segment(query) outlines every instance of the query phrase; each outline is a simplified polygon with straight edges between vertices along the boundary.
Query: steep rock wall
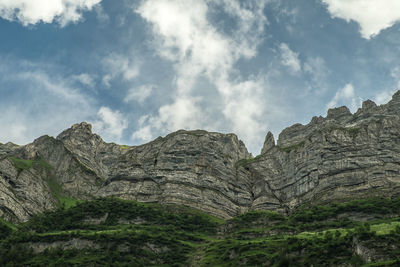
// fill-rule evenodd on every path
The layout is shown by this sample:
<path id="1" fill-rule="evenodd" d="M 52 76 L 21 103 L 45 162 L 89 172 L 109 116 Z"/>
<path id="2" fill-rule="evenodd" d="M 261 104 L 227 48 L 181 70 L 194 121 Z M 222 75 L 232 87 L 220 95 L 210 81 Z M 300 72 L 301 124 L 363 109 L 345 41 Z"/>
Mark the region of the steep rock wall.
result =
<path id="1" fill-rule="evenodd" d="M 42 136 L 26 146 L 19 146 L 9 143 L 0 145 L 0 216 L 10 220 L 26 220 L 33 214 L 56 208 L 59 204 L 54 189 L 54 183 L 58 184 L 65 195 L 80 199 L 113 196 L 147 202 L 188 205 L 226 219 L 251 209 L 264 209 L 288 212 L 305 203 L 313 203 L 373 196 L 398 196 L 400 192 L 400 90 L 387 105 L 376 106 L 372 101 L 366 101 L 354 115 L 345 107 L 330 109 L 326 117 L 314 117 L 308 125 L 297 124 L 283 130 L 276 143 L 271 132 L 267 133 L 261 155 L 253 158 L 236 135 L 207 132 L 202 130 L 190 131 L 180 130 L 140 146 L 126 146 L 104 142 L 100 136 L 92 133 L 91 124 L 83 123 L 74 125 L 60 134 L 57 138 Z"/>

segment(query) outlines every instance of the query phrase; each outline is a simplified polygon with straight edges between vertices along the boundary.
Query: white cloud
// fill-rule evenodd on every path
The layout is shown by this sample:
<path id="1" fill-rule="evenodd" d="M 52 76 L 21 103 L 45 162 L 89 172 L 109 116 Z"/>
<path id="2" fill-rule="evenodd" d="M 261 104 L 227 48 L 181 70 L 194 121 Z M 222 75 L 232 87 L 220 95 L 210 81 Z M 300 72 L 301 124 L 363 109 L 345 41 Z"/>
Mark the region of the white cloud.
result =
<path id="1" fill-rule="evenodd" d="M 123 114 L 118 111 L 114 111 L 107 107 L 101 107 L 97 113 L 98 119 L 93 123 L 93 127 L 94 131 L 99 133 L 105 140 L 114 140 L 119 141 L 122 137 L 123 131 L 128 127 L 128 123 L 126 119 Z"/>
<path id="2" fill-rule="evenodd" d="M 147 115 L 145 115 L 141 117 L 138 122 L 139 130 L 136 131 L 132 134 L 131 139 L 138 142 L 149 142 L 153 138 L 151 126 L 149 125 L 145 125 L 145 124 L 149 118 L 149 116 Z"/>
<path id="3" fill-rule="evenodd" d="M 400 89 L 400 68 L 399 66 L 395 66 L 397 67 L 392 68 L 391 72 L 391 76 L 393 79 L 394 84 L 395 84 L 393 89 L 389 89 L 378 92 L 375 96 L 374 102 L 375 101 L 378 105 L 382 104 L 386 104 L 389 100 L 390 101 L 393 95 L 396 91 Z"/>
<path id="4" fill-rule="evenodd" d="M 183 128 L 188 129 L 195 129 L 204 128 L 206 120 L 203 112 L 197 103 L 198 103 L 199 99 L 194 97 L 187 96 L 178 98 L 171 104 L 161 106 L 158 111 L 158 115 L 153 117 L 146 116 L 141 118 L 138 124 L 140 128 L 133 133 L 132 137 L 138 141 L 148 141 L 151 139 L 148 134 L 153 133 L 157 130 L 163 130 L 169 132 Z M 144 136 L 143 133 L 147 133 L 146 138 L 141 138 Z"/>
<path id="5" fill-rule="evenodd" d="M 327 69 L 325 61 L 323 58 L 319 57 L 314 57 L 316 58 L 308 58 L 304 64 L 303 67 L 304 72 L 310 75 L 311 81 L 311 85 L 313 93 L 315 93 L 320 94 L 325 92 L 327 88 L 327 78 L 330 72 L 328 68 Z"/>
<path id="6" fill-rule="evenodd" d="M 369 39 L 374 36 L 379 34 L 383 30 L 392 26 L 400 20 L 400 1 L 396 0 L 322 0 L 323 3 L 327 4 L 328 10 L 333 17 L 341 18 L 349 22 L 350 20 L 357 22 L 360 26 L 360 31 L 363 38 Z"/>
<path id="7" fill-rule="evenodd" d="M 225 86 L 220 84 L 220 88 L 224 88 L 224 104 L 223 113 L 232 123 L 231 129 L 252 146 L 256 143 L 251 141 L 254 137 L 260 137 L 265 135 L 266 127 L 261 119 L 264 113 L 264 108 L 265 104 L 263 94 L 263 89 L 265 89 L 265 84 L 262 78 L 257 78 L 259 79 L 245 81 L 234 84 L 227 83 Z"/>
<path id="8" fill-rule="evenodd" d="M 133 133 L 131 139 L 138 142 L 142 142 L 146 143 L 152 140 L 153 138 L 153 136 L 151 126 L 147 125 L 148 126 L 143 126 L 138 130 Z"/>
<path id="9" fill-rule="evenodd" d="M 104 75 L 102 81 L 106 86 L 110 86 L 110 82 L 115 79 L 121 77 L 126 81 L 131 81 L 139 75 L 140 71 L 138 62 L 126 56 L 114 53 L 112 53 L 105 57 L 102 61 L 104 67 L 107 74 Z"/>
<path id="10" fill-rule="evenodd" d="M 352 112 L 355 112 L 358 107 L 359 107 L 361 100 L 355 96 L 355 90 L 352 84 L 348 83 L 350 84 L 347 84 L 342 88 L 338 90 L 332 100 L 327 104 L 327 108 L 334 108 L 339 106 L 340 105 L 344 105 L 348 107 Z"/>
<path id="11" fill-rule="evenodd" d="M 394 67 L 391 71 L 391 76 L 394 80 L 396 84 L 397 90 L 400 90 L 400 67 L 398 66 Z"/>
<path id="12" fill-rule="evenodd" d="M 280 47 L 281 59 L 281 64 L 289 68 L 289 70 L 293 73 L 299 73 L 301 70 L 301 63 L 298 57 L 299 57 L 299 53 L 292 51 L 286 43 L 281 43 L 279 49 Z"/>
<path id="13" fill-rule="evenodd" d="M 222 101 L 221 105 L 218 109 L 222 116 L 218 120 L 226 120 L 231 125 L 230 130 L 236 132 L 250 145 L 258 141 L 260 129 L 267 130 L 261 124 L 264 107 L 260 102 L 263 97 L 258 78 L 245 80 L 237 76 L 235 68 L 236 63 L 240 58 L 248 59 L 254 57 L 257 53 L 257 47 L 263 39 L 263 30 L 267 21 L 263 11 L 266 1 L 251 2 L 234 0 L 218 0 L 214 1 L 200 0 L 150 0 L 143 2 L 136 11 L 151 25 L 155 39 L 153 43 L 158 54 L 169 61 L 173 62 L 176 73 L 176 91 L 173 103 L 162 106 L 157 115 L 150 117 L 142 127 L 150 126 L 154 129 L 168 131 L 172 131 L 182 128 L 190 129 L 197 128 L 213 128 L 219 122 L 215 122 L 215 115 L 211 117 L 206 116 L 206 111 L 202 107 L 202 103 L 208 100 L 193 94 L 200 79 L 206 79 L 216 90 Z M 212 24 L 209 20 L 209 13 L 211 8 L 216 8 L 224 12 L 238 22 L 230 34 L 226 34 Z"/>
<path id="14" fill-rule="evenodd" d="M 101 2 L 101 0 L 0 0 L 0 17 L 7 20 L 12 21 L 16 20 L 25 26 L 32 25 L 42 22 L 45 23 L 51 23 L 55 21 L 59 23 L 62 28 L 69 23 L 75 23 L 81 20 L 83 12 L 92 10 L 95 6 Z"/>
<path id="15" fill-rule="evenodd" d="M 42 91 L 43 90 L 47 91 L 47 93 L 59 98 L 65 99 L 65 101 L 85 105 L 87 104 L 87 100 L 79 90 L 75 88 L 69 86 L 68 83 L 64 79 L 55 77 L 50 77 L 48 73 L 41 71 L 34 70 L 32 71 L 25 71 L 15 74 L 15 76 L 23 80 L 31 82 L 36 84 L 36 88 L 42 87 Z"/>
<path id="16" fill-rule="evenodd" d="M 102 6 L 103 5 L 95 5 L 94 10 L 95 10 L 98 21 L 105 24 L 110 22 L 110 18 L 109 16 L 104 10 Z"/>
<path id="17" fill-rule="evenodd" d="M 142 85 L 142 86 L 129 89 L 129 90 L 125 98 L 124 97 L 124 102 L 129 103 L 127 102 L 135 101 L 139 103 L 143 103 L 152 93 L 154 86 L 152 85 Z"/>
<path id="18" fill-rule="evenodd" d="M 197 104 L 199 99 L 192 97 L 187 96 L 177 98 L 173 103 L 169 105 L 165 105 L 159 108 L 159 117 L 150 119 L 151 123 L 159 129 L 165 126 L 169 129 L 177 130 L 181 128 L 185 128 L 192 129 L 201 128 L 204 122 L 204 117 L 203 117 L 201 108 Z"/>
<path id="19" fill-rule="evenodd" d="M 374 102 L 379 105 L 384 104 L 385 104 L 390 101 L 393 95 L 397 90 L 387 90 L 379 92 L 375 95 L 375 97 Z"/>
<path id="20" fill-rule="evenodd" d="M 81 73 L 83 74 L 75 75 L 72 78 L 74 79 L 83 85 L 85 85 L 92 88 L 93 86 L 94 88 L 95 82 L 93 76 L 90 75 L 86 73 Z"/>
<path id="21" fill-rule="evenodd" d="M 0 141 L 4 143 L 9 141 L 20 144 L 25 144 L 44 134 L 56 135 L 73 124 L 81 121 L 88 120 L 92 114 L 96 112 L 94 108 L 94 104 L 81 88 L 75 86 L 74 79 L 70 76 L 65 76 L 52 72 L 52 67 L 14 59 L 12 60 L 1 58 L 0 63 L 0 87 L 1 95 L 7 96 L 0 99 L 0 126 Z"/>
<path id="22" fill-rule="evenodd" d="M 30 136 L 29 135 L 27 125 L 24 124 L 23 117 L 20 117 L 20 113 L 18 110 L 11 108 L 12 109 L 4 110 L 0 109 L 2 112 L 2 116 L 0 120 L 1 125 L 8 127 L 0 127 L 0 140 L 5 143 L 8 142 L 12 142 L 18 144 L 25 144 L 34 140 L 26 137 Z M 17 119 L 19 116 L 19 120 Z"/>

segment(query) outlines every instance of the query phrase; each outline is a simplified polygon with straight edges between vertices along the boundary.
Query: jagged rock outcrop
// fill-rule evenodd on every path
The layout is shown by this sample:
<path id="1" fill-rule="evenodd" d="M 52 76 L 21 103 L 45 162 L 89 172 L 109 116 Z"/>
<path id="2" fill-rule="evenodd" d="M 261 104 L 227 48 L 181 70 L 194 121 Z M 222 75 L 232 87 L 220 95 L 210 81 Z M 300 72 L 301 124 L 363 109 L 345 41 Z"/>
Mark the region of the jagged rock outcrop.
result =
<path id="1" fill-rule="evenodd" d="M 234 134 L 224 134 L 201 131 L 179 131 L 157 139 L 147 144 L 132 147 L 106 143 L 97 135 L 92 133 L 90 124 L 81 123 L 75 125 L 63 132 L 56 138 L 45 136 L 38 138 L 32 143 L 9 152 L 10 155 L 30 161 L 42 159 L 52 166 L 52 170 L 57 181 L 69 196 L 81 199 L 87 199 L 93 197 L 117 196 L 126 199 L 133 199 L 145 202 L 156 202 L 189 205 L 221 217 L 230 217 L 246 209 L 251 204 L 251 195 L 246 184 L 246 179 L 241 179 L 235 164 L 241 159 L 247 159 L 251 157 L 244 145 Z M 25 220 L 29 217 L 14 213 L 14 208 L 10 208 L 10 213 L 20 220 Z M 45 185 L 32 192 L 43 192 L 52 193 Z M 41 209 L 31 210 L 31 214 L 43 211 Z M 12 205 L 3 203 L 4 208 L 8 208 Z M 16 167 L 11 164 L 10 168 L 16 172 Z M 19 179 L 18 175 L 14 175 L 15 180 Z"/>
<path id="2" fill-rule="evenodd" d="M 400 195 L 400 90 L 387 105 L 377 106 L 370 100 L 365 101 L 362 106 L 353 116 L 346 107 L 330 109 L 326 118 L 314 117 L 308 125 L 295 125 L 284 130 L 280 135 L 276 147 L 263 154 L 247 166 L 252 174 L 258 177 L 257 191 L 252 207 L 262 209 L 270 206 L 268 199 L 272 191 L 287 211 L 305 202 L 315 202 L 376 196 L 383 196 L 388 197 Z"/>
<path id="3" fill-rule="evenodd" d="M 0 156 L 0 216 L 10 221 L 22 220 L 23 221 L 27 220 L 33 215 L 37 213 L 42 212 L 48 209 L 54 209 L 56 205 L 55 201 L 51 194 L 49 183 L 51 176 L 47 169 L 38 162 L 33 162 L 29 169 L 24 169 L 16 167 L 16 163 L 12 158 L 5 156 Z M 18 163 L 22 164 L 23 162 Z"/>
<path id="4" fill-rule="evenodd" d="M 26 146 L 18 146 L 11 143 L 0 145 L 0 216 L 10 220 L 26 220 L 33 214 L 57 207 L 57 194 L 54 190 L 55 183 L 63 190 L 63 194 L 80 199 L 89 199 L 95 197 L 114 196 L 146 202 L 172 203 L 191 206 L 221 217 L 227 218 L 251 209 L 267 209 L 288 212 L 302 204 L 374 196 L 396 196 L 400 194 L 400 90 L 388 104 L 379 106 L 368 99 L 354 115 L 345 107 L 330 109 L 325 117 L 314 117 L 308 125 L 296 124 L 282 131 L 276 143 L 272 134 L 268 132 L 260 155 L 253 159 L 236 135 L 206 132 L 201 130 L 189 131 L 180 130 L 140 146 L 123 146 L 112 143 L 105 143 L 100 136 L 92 133 L 91 125 L 86 123 L 77 124 L 61 133 L 57 138 L 42 136 Z"/>
<path id="5" fill-rule="evenodd" d="M 111 164 L 108 174 L 108 178 L 105 183 L 96 194 L 96 196 L 111 196 L 116 195 L 123 198 L 134 199 L 140 201 L 182 204 L 191 206 L 222 217 L 228 217 L 238 213 L 242 206 L 248 206 L 250 199 L 250 195 L 243 180 L 239 179 L 236 170 L 235 164 L 239 159 L 250 158 L 250 155 L 242 142 L 233 134 L 210 133 L 205 131 L 179 131 L 162 138 L 158 138 L 152 142 L 138 147 L 121 148 L 121 153 L 116 164 Z"/>
<path id="6" fill-rule="evenodd" d="M 268 132 L 265 139 L 263 147 L 262 146 L 261 154 L 265 154 L 266 153 L 275 146 L 275 140 L 273 134 L 270 132 Z"/>

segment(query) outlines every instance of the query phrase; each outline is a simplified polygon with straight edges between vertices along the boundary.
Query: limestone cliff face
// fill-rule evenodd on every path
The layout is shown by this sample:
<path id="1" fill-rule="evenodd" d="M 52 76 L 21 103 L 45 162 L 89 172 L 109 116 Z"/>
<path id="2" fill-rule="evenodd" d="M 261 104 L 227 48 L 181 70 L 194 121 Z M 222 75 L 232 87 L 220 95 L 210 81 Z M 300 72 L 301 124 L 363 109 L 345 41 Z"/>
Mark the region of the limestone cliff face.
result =
<path id="1" fill-rule="evenodd" d="M 33 215 L 37 213 L 42 212 L 48 209 L 54 209 L 56 205 L 55 201 L 52 197 L 48 182 L 51 174 L 48 173 L 48 170 L 39 164 L 34 164 L 28 169 L 20 169 L 16 168 L 14 161 L 6 155 L 0 152 L 0 216 L 9 221 L 27 220 Z"/>
<path id="2" fill-rule="evenodd" d="M 6 150 L 4 144 L 4 161 L 8 163 L 8 168 L 14 172 L 11 181 L 20 179 L 16 167 L 10 157 L 21 158 L 31 162 L 43 160 L 49 164 L 57 182 L 69 196 L 81 199 L 86 199 L 94 197 L 114 196 L 146 202 L 156 202 L 188 205 L 221 217 L 229 217 L 241 212 L 251 204 L 251 195 L 246 185 L 246 179 L 241 179 L 235 164 L 241 159 L 247 159 L 251 157 L 244 145 L 234 134 L 224 134 L 201 131 L 179 131 L 141 146 L 129 147 L 105 142 L 97 135 L 92 133 L 90 124 L 85 123 L 74 125 L 60 134 L 57 138 L 46 136 L 40 137 L 30 144 L 23 147 L 17 147 L 13 150 Z M 46 194 L 50 202 L 55 203 L 50 190 L 43 175 L 43 185 L 35 190 L 25 187 L 24 190 L 31 191 L 35 194 Z M 21 220 L 25 220 L 30 216 L 22 216 L 9 201 L 0 204 L 11 216 Z M 11 176 L 6 173 L 7 168 L 0 166 L 1 178 L 10 180 Z M 30 215 L 44 210 L 32 207 Z M 31 171 L 32 167 L 25 171 Z"/>
<path id="3" fill-rule="evenodd" d="M 271 132 L 267 134 L 261 155 L 253 159 L 242 142 L 233 134 L 225 134 L 202 131 L 178 131 L 143 145 L 129 147 L 103 141 L 100 136 L 92 133 L 91 125 L 84 123 L 74 125 L 60 134 L 57 138 L 42 136 L 26 146 L 18 146 L 10 143 L 0 146 L 0 216 L 10 220 L 26 220 L 33 214 L 58 207 L 54 184 L 58 185 L 68 196 L 83 199 L 89 199 L 94 197 L 113 196 L 141 201 L 180 204 L 191 206 L 221 217 L 227 218 L 251 209 L 267 209 L 288 212 L 301 204 L 381 195 L 386 196 L 400 195 L 400 90 L 387 105 L 377 106 L 371 101 L 365 101 L 360 109 L 353 115 L 345 106 L 329 110 L 326 117 L 314 117 L 308 125 L 297 124 L 282 131 L 276 143 Z"/>
<path id="4" fill-rule="evenodd" d="M 305 202 L 317 202 L 373 196 L 383 196 L 388 197 L 400 194 L 400 90 L 393 97 L 389 103 L 378 107 L 370 100 L 364 102 L 362 106 L 353 116 L 346 107 L 342 107 L 329 110 L 326 118 L 314 117 L 308 125 L 297 124 L 282 131 L 275 147 L 268 150 L 247 166 L 252 174 L 257 177 L 256 193 L 252 208 L 263 209 L 275 204 L 269 200 L 271 192 L 278 198 L 283 208 L 289 210 Z"/>
<path id="5" fill-rule="evenodd" d="M 107 178 L 101 188 L 96 192 L 96 196 L 111 196 L 116 195 L 123 198 L 134 199 L 140 201 L 182 204 L 194 207 L 222 217 L 228 217 L 238 213 L 241 206 L 246 206 L 250 203 L 249 193 L 244 186 L 243 182 L 237 177 L 235 163 L 241 158 L 250 158 L 250 155 L 242 142 L 233 134 L 210 133 L 203 131 L 178 131 L 163 138 L 159 138 L 152 142 L 138 147 L 121 147 L 117 161 L 101 160 L 108 167 Z"/>

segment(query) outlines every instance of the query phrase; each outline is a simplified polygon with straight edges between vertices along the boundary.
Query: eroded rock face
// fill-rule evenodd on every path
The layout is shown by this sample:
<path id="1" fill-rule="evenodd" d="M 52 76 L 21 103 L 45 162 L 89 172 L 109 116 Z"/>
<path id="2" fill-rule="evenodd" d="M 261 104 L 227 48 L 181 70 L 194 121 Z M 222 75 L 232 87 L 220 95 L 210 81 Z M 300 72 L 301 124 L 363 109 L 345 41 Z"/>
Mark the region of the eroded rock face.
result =
<path id="1" fill-rule="evenodd" d="M 275 140 L 273 134 L 270 132 L 268 132 L 266 136 L 262 150 L 261 149 L 261 154 L 265 154 L 266 153 L 275 146 Z"/>
<path id="2" fill-rule="evenodd" d="M 26 221 L 33 215 L 44 211 L 48 209 L 53 209 L 57 206 L 50 192 L 48 181 L 50 174 L 39 165 L 34 165 L 30 168 L 26 170 L 20 170 L 15 167 L 13 162 L 10 158 L 2 156 L 4 157 L 0 157 L 0 216 L 10 221 Z"/>
<path id="3" fill-rule="evenodd" d="M 246 187 L 245 182 L 239 178 L 235 164 L 239 159 L 250 158 L 250 155 L 242 142 L 233 134 L 226 135 L 218 133 L 211 133 L 203 131 L 178 131 L 163 138 L 159 138 L 152 142 L 138 147 L 122 148 L 118 159 L 115 163 L 111 163 L 108 172 L 108 178 L 105 183 L 95 195 L 100 196 L 110 196 L 115 195 L 128 199 L 135 199 L 139 201 L 181 204 L 188 205 L 222 217 L 229 217 L 241 211 L 242 207 L 247 207 L 250 202 L 250 194 Z"/>
<path id="4" fill-rule="evenodd" d="M 145 202 L 156 202 L 188 205 L 221 217 L 229 217 L 237 214 L 248 208 L 251 202 L 251 195 L 247 187 L 246 180 L 241 178 L 237 171 L 236 162 L 251 157 L 244 145 L 234 134 L 224 134 L 201 131 L 179 131 L 141 146 L 132 147 L 122 146 L 112 143 L 106 143 L 97 135 L 92 133 L 90 124 L 84 123 L 74 125 L 60 134 L 57 138 L 46 136 L 40 137 L 30 144 L 8 153 L 8 155 L 32 161 L 43 158 L 51 167 L 57 182 L 69 196 L 81 199 L 96 197 L 116 196 L 126 199 L 133 199 Z M 43 184 L 41 188 L 34 189 L 23 187 L 35 194 L 41 192 L 50 194 L 49 199 L 54 200 L 43 176 Z M 16 208 L 7 202 L 2 205 L 14 211 L 16 217 L 20 220 L 25 220 L 30 217 L 16 212 Z M 5 154 L 4 158 L 9 161 L 9 167 L 0 168 L 6 171 L 10 169 L 14 171 L 15 180 L 20 179 L 11 161 Z M 43 211 L 43 209 L 32 210 L 31 214 Z M 34 177 L 32 173 L 32 182 Z"/>
<path id="5" fill-rule="evenodd" d="M 360 198 L 374 196 L 383 196 L 388 197 L 400 195 L 400 96 L 399 91 L 387 105 L 377 106 L 370 100 L 364 102 L 361 108 L 353 115 L 344 107 L 329 110 L 326 118 L 315 118 L 307 125 L 295 125 L 284 130 L 280 135 L 278 141 L 278 146 L 262 155 L 248 166 L 251 173 L 259 177 L 256 196 L 252 207 L 262 209 L 269 206 L 268 196 L 273 192 L 287 211 L 305 202 L 319 202 L 344 199 Z M 260 187 L 264 188 L 263 192 Z"/>
<path id="6" fill-rule="evenodd" d="M 264 209 L 288 212 L 307 201 L 311 203 L 374 196 L 394 196 L 400 194 L 400 90 L 387 105 L 378 106 L 368 99 L 354 115 L 345 106 L 329 110 L 326 117 L 314 117 L 308 125 L 296 124 L 282 131 L 276 143 L 271 132 L 267 133 L 261 155 L 253 159 L 242 142 L 233 134 L 225 134 L 202 131 L 178 131 L 143 145 L 129 147 L 103 141 L 100 136 L 92 133 L 91 124 L 83 123 L 74 125 L 60 134 L 57 138 L 42 136 L 26 146 L 18 146 L 11 143 L 0 145 L 0 215 L 9 220 L 26 220 L 33 214 L 58 207 L 54 191 L 54 182 L 60 186 L 67 196 L 83 199 L 96 197 L 113 196 L 147 202 L 156 202 L 168 204 L 182 204 L 197 208 L 220 217 L 227 218 L 252 209 Z M 23 159 L 33 163 L 24 169 L 17 165 L 14 159 Z"/>

